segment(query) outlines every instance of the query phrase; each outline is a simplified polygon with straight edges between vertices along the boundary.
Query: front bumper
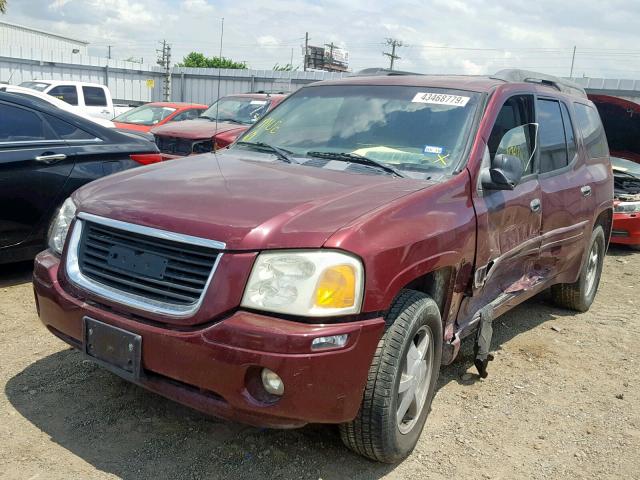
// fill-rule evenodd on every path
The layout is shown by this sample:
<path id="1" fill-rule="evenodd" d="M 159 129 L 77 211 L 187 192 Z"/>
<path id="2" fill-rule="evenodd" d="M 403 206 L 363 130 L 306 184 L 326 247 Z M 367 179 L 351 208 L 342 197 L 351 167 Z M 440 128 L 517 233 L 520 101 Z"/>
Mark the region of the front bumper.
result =
<path id="1" fill-rule="evenodd" d="M 58 281 L 59 258 L 46 250 L 36 257 L 33 280 L 39 316 L 50 331 L 77 349 L 82 350 L 83 320 L 86 316 L 142 336 L 142 374 L 136 383 L 161 395 L 209 414 L 257 426 L 284 428 L 298 427 L 308 423 L 340 423 L 352 420 L 358 412 L 371 361 L 384 327 L 383 318 L 338 324 L 310 325 L 242 311 L 237 311 L 222 321 L 190 329 L 170 329 L 157 324 L 144 323 L 129 315 L 75 297 L 66 292 Z M 257 368 L 270 368 L 278 374 L 285 384 L 285 394 L 274 404 L 261 403 L 247 391 L 248 375 Z M 319 352 L 310 351 L 312 338 L 349 333 L 349 340 L 344 348 Z"/>
<path id="2" fill-rule="evenodd" d="M 640 245 L 640 214 L 634 213 L 614 213 L 613 218 L 613 225 L 612 230 L 611 243 L 630 245 Z"/>

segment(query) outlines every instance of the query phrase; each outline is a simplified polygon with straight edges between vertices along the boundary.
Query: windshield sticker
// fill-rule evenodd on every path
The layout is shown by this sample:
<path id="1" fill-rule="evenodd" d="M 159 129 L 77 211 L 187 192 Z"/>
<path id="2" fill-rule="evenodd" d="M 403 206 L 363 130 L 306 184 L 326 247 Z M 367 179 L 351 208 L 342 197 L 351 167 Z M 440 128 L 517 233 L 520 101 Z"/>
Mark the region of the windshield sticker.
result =
<path id="1" fill-rule="evenodd" d="M 426 145 L 423 150 L 424 155 L 425 154 L 441 154 L 444 152 L 444 148 L 436 146 Z"/>
<path id="2" fill-rule="evenodd" d="M 268 102 L 267 101 L 261 100 L 252 100 L 251 102 L 250 100 L 250 105 L 264 105 Z"/>
<path id="3" fill-rule="evenodd" d="M 447 166 L 448 164 L 448 159 L 450 155 L 450 154 L 443 155 L 441 154 L 437 154 L 437 159 L 433 161 L 435 162 L 433 163 L 438 163 L 444 166 Z"/>
<path id="4" fill-rule="evenodd" d="M 419 92 L 413 97 L 412 102 L 415 103 L 421 103 L 450 106 L 459 107 L 465 107 L 469 101 L 470 97 L 429 92 Z"/>

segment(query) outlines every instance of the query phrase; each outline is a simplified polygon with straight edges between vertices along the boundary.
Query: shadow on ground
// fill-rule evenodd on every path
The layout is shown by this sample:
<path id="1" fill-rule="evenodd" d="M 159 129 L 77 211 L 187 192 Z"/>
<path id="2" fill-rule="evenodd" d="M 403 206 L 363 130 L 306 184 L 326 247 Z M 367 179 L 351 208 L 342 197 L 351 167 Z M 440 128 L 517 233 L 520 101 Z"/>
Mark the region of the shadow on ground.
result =
<path id="1" fill-rule="evenodd" d="M 310 426 L 298 430 L 282 431 L 258 429 L 207 417 L 128 383 L 86 361 L 75 350 L 67 349 L 37 361 L 9 380 L 6 386 L 6 396 L 17 411 L 60 445 L 96 468 L 127 480 L 150 478 L 270 478 L 377 479 L 390 472 L 395 467 L 371 462 L 352 453 L 342 446 L 336 427 Z M 553 318 L 574 313 L 550 307 L 543 298 L 537 297 L 496 320 L 492 349 L 497 349 L 517 335 Z M 465 341 L 459 360 L 442 370 L 439 387 L 458 380 L 472 364 L 471 342 Z"/>
<path id="2" fill-rule="evenodd" d="M 32 277 L 33 265 L 32 260 L 27 262 L 23 262 L 10 264 L 0 264 L 0 288 L 5 288 L 24 283 L 30 282 Z"/>

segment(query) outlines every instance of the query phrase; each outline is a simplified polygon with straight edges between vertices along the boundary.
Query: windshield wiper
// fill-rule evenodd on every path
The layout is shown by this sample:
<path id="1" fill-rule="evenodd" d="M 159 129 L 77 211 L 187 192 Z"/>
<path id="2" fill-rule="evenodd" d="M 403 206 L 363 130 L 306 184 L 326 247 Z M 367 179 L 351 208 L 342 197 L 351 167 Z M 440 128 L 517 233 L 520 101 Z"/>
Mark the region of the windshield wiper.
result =
<path id="1" fill-rule="evenodd" d="M 334 152 L 310 151 L 306 155 L 310 157 L 322 158 L 341 161 L 345 161 L 358 164 L 376 167 L 390 174 L 403 178 L 406 176 L 389 165 L 355 153 L 343 152 Z"/>
<path id="2" fill-rule="evenodd" d="M 244 125 L 247 123 L 231 118 L 218 118 L 218 122 L 227 122 L 239 124 Z M 212 119 L 215 120 L 215 119 L 216 118 Z"/>
<path id="3" fill-rule="evenodd" d="M 249 147 L 259 151 L 270 153 L 275 155 L 284 162 L 292 164 L 298 164 L 299 162 L 293 159 L 291 156 L 294 153 L 285 149 L 262 142 L 251 142 L 241 141 L 236 144 L 241 145 Z"/>

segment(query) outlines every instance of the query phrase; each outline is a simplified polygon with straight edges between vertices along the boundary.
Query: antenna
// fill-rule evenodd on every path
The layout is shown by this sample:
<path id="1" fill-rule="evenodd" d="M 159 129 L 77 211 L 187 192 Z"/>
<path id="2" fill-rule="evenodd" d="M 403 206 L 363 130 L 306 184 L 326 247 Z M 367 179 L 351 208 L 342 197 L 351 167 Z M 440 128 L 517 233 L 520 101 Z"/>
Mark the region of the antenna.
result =
<path id="1" fill-rule="evenodd" d="M 218 69 L 217 93 L 216 108 L 216 113 L 215 118 L 216 122 L 213 139 L 212 151 L 216 152 L 215 151 L 215 138 L 217 134 L 218 126 L 219 103 L 220 97 L 221 72 L 222 58 L 223 46 L 224 26 L 224 16 L 221 20 L 221 33 L 220 40 L 219 59 L 220 61 Z"/>

